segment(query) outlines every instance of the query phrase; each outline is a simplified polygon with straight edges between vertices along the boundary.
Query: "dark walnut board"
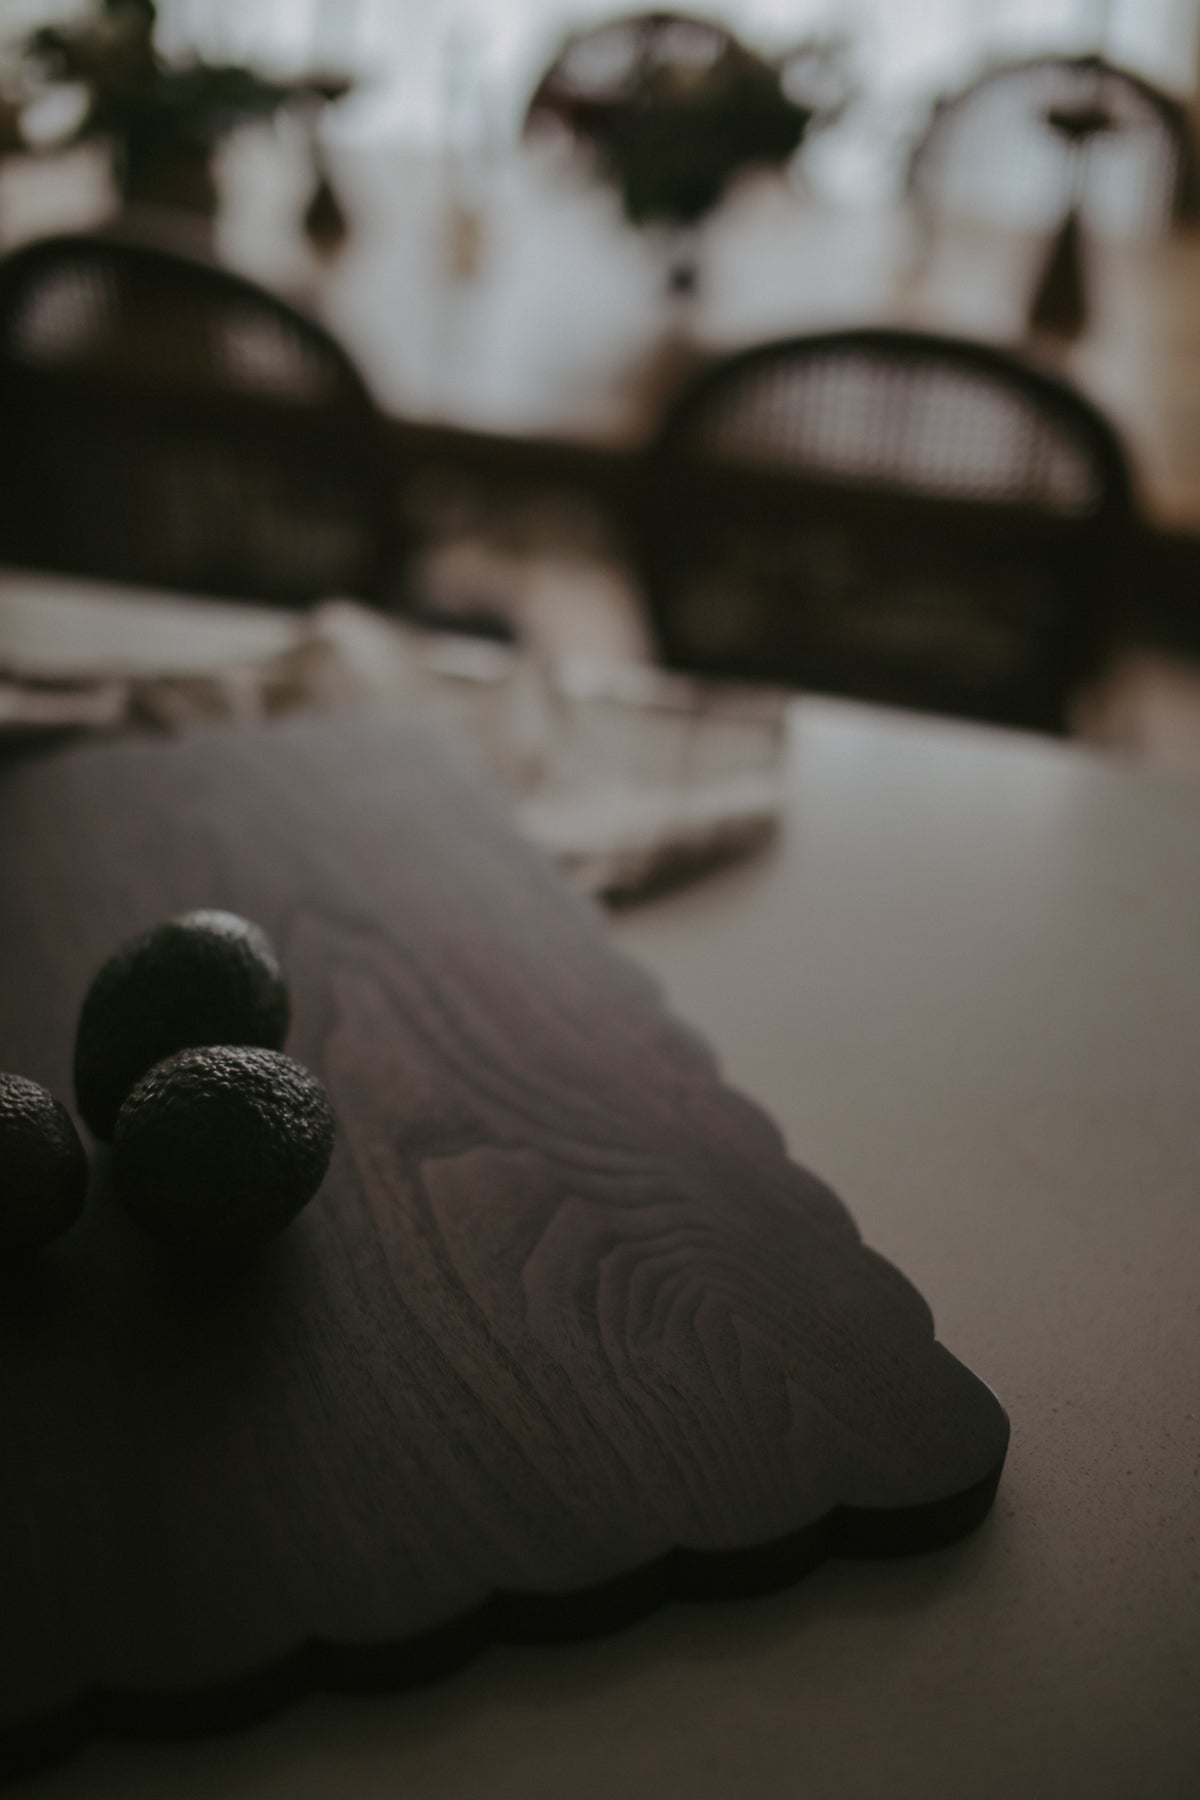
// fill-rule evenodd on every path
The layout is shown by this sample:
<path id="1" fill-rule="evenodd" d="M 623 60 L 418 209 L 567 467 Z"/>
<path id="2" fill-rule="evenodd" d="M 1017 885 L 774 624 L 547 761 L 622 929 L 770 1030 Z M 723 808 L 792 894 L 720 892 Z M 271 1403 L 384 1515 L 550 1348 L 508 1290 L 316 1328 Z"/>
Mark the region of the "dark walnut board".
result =
<path id="1" fill-rule="evenodd" d="M 290 1052 L 324 1077 L 338 1113 L 339 1141 L 324 1189 L 298 1222 L 255 1260 L 220 1271 L 188 1269 L 139 1236 L 107 1195 L 102 1158 L 84 1221 L 33 1265 L 0 1277 L 0 1739 L 10 1762 L 59 1754 L 89 1731 L 186 1731 L 250 1718 L 311 1687 L 397 1686 L 453 1667 L 488 1640 L 579 1636 L 634 1617 L 669 1596 L 734 1596 L 787 1583 L 828 1553 L 883 1554 L 941 1544 L 975 1525 L 990 1506 L 1007 1445 L 1007 1419 L 991 1392 L 935 1341 L 929 1309 L 896 1269 L 863 1247 L 844 1206 L 786 1155 L 771 1121 L 723 1084 L 711 1054 L 611 944 L 602 917 L 515 835 L 502 807 L 437 736 L 393 718 L 368 717 L 70 750 L 0 770 L 0 1066 L 32 1075 L 69 1100 L 73 1024 L 90 975 L 120 938 L 189 907 L 226 906 L 260 921 L 280 944 L 294 999 Z"/>

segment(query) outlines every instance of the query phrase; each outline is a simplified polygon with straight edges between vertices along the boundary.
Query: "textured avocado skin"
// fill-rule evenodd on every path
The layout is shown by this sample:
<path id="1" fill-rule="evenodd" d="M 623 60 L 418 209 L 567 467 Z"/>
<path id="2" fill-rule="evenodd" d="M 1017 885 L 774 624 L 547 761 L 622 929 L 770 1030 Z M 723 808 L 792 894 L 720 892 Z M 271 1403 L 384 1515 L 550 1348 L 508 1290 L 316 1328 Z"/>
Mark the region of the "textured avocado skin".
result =
<path id="1" fill-rule="evenodd" d="M 89 1184 L 87 1158 L 74 1125 L 64 1106 L 40 1084 L 20 1075 L 0 1073 L 0 1257 L 37 1248 L 63 1233 L 79 1217 Z"/>
<path id="2" fill-rule="evenodd" d="M 116 1121 L 111 1176 L 116 1197 L 148 1233 L 179 1250 L 203 1256 L 223 1256 L 256 1246 L 279 1232 L 316 1193 L 328 1166 L 335 1136 L 333 1109 L 320 1082 L 293 1060 L 270 1049 L 221 1046 L 185 1050 L 156 1065 L 131 1091 Z"/>
<path id="3" fill-rule="evenodd" d="M 136 1082 L 155 1064 L 178 1050 L 209 1044 L 238 1044 L 275 1048 L 283 1045 L 290 1021 L 289 997 L 274 950 L 262 930 L 233 913 L 200 910 L 156 926 L 122 944 L 102 966 L 83 1001 L 76 1039 L 73 1077 L 78 1110 L 97 1138 L 110 1140 L 120 1107 Z"/>

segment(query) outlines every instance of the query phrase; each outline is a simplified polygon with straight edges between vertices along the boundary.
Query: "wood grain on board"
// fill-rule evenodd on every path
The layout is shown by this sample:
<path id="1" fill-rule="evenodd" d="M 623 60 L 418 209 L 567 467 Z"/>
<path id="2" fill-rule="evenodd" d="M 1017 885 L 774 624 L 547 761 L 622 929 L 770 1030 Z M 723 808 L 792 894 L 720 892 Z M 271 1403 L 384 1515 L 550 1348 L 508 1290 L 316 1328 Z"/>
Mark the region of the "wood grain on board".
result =
<path id="1" fill-rule="evenodd" d="M 338 1115 L 339 1139 L 323 1191 L 294 1225 L 256 1258 L 219 1271 L 181 1265 L 137 1233 L 108 1196 L 101 1154 L 83 1223 L 30 1266 L 0 1277 L 0 1728 L 10 1760 L 59 1754 L 89 1731 L 191 1730 L 257 1715 L 311 1686 L 400 1685 L 452 1667 L 491 1638 L 577 1636 L 633 1617 L 672 1594 L 730 1596 L 784 1584 L 829 1552 L 883 1554 L 942 1543 L 977 1523 L 989 1507 L 1007 1446 L 1007 1420 L 991 1392 L 935 1341 L 928 1307 L 896 1270 L 863 1246 L 842 1203 L 787 1156 L 772 1122 L 723 1083 L 710 1053 L 609 940 L 602 916 L 517 837 L 502 806 L 438 736 L 407 722 L 364 717 L 119 743 L 26 760 L 0 774 L 0 1065 L 39 1079 L 68 1101 L 74 1021 L 91 973 L 126 934 L 191 907 L 225 906 L 259 921 L 279 944 L 293 995 L 291 1053 L 323 1077 Z"/>

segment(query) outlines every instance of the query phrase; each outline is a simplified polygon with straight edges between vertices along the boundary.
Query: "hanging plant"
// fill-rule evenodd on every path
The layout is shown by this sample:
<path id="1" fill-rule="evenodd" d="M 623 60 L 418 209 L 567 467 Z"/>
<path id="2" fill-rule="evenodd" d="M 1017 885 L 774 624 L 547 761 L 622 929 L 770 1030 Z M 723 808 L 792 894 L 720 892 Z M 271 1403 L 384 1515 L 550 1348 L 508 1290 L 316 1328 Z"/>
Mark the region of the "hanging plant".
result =
<path id="1" fill-rule="evenodd" d="M 289 100 L 313 90 L 311 82 L 277 82 L 239 65 L 167 61 L 155 45 L 156 0 L 97 0 L 91 10 L 76 20 L 35 30 L 23 48 L 27 88 L 35 102 L 54 88 L 76 90 L 81 106 L 66 140 L 103 139 L 112 147 L 114 176 L 123 198 L 173 198 L 202 211 L 215 199 L 209 166 L 214 147 L 237 126 L 252 119 L 268 117 Z"/>
<path id="2" fill-rule="evenodd" d="M 735 181 L 756 168 L 783 166 L 796 152 L 815 118 L 827 119 L 844 104 L 848 90 L 842 82 L 835 101 L 828 80 L 793 85 L 785 76 L 798 65 L 798 50 L 777 64 L 747 48 L 720 26 L 684 15 L 661 13 L 623 18 L 568 39 L 530 103 L 527 128 L 532 134 L 548 123 L 589 150 L 599 173 L 616 188 L 626 217 L 634 224 L 695 225 L 718 205 Z M 809 45 L 811 71 L 828 77 L 841 46 Z"/>

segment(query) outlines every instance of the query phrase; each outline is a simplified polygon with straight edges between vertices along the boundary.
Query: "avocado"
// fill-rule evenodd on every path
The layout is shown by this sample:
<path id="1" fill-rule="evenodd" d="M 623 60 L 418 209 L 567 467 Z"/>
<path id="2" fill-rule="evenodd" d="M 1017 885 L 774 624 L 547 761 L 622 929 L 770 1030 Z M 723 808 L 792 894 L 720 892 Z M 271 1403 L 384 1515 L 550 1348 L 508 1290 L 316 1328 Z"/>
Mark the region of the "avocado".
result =
<path id="1" fill-rule="evenodd" d="M 73 1069 L 78 1110 L 97 1138 L 110 1140 L 118 1111 L 134 1084 L 155 1064 L 179 1050 L 210 1044 L 236 1044 L 279 1049 L 285 1040 L 290 1020 L 290 1000 L 274 948 L 259 927 L 231 912 L 194 911 L 154 927 L 123 943 L 102 966 L 84 999 L 77 1031 Z"/>
<path id="2" fill-rule="evenodd" d="M 65 1107 L 37 1082 L 16 1074 L 0 1073 L 0 1257 L 42 1246 L 61 1234 L 76 1220 L 82 1208 L 88 1184 L 87 1158 L 75 1127 Z"/>
<path id="3" fill-rule="evenodd" d="M 331 1157 L 335 1131 L 332 1107 L 321 1083 L 297 1063 L 276 1051 L 239 1045 L 187 1049 L 160 1062 L 133 1087 L 116 1120 L 111 1170 L 114 1195 L 148 1233 L 179 1250 L 203 1256 L 222 1256 L 259 1245 L 283 1228 L 317 1192 Z"/>

